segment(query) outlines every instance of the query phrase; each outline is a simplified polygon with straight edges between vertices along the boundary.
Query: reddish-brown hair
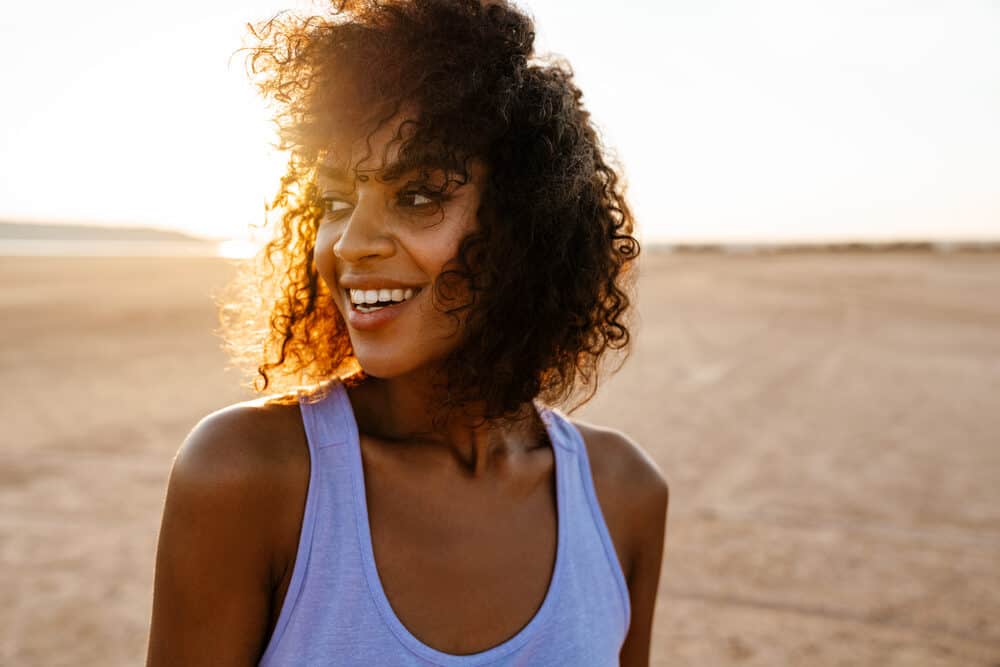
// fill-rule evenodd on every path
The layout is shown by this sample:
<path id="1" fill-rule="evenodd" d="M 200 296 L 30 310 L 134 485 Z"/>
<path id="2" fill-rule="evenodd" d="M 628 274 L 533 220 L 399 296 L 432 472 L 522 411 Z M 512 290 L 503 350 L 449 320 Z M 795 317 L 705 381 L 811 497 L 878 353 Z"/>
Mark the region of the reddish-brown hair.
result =
<path id="1" fill-rule="evenodd" d="M 510 415 L 536 396 L 550 404 L 563 404 L 583 385 L 591 386 L 582 404 L 595 393 L 602 360 L 608 349 L 629 350 L 628 316 L 634 273 L 630 269 L 640 250 L 619 171 L 610 163 L 567 64 L 535 57 L 533 20 L 507 2 L 471 0 L 358 0 L 336 3 L 328 16 L 279 16 L 255 26 L 247 63 L 261 92 L 275 104 L 282 149 L 290 150 L 289 166 L 270 208 L 281 213 L 271 238 L 250 270 L 234 284 L 244 289 L 224 304 L 224 330 L 234 355 L 256 359 L 257 391 L 338 378 L 349 381 L 364 377 L 352 349 L 346 326 L 311 260 L 317 226 L 323 211 L 316 187 L 316 170 L 333 117 L 347 113 L 377 129 L 404 108 L 417 110 L 405 136 L 397 132 L 401 156 L 446 165 L 453 178 L 466 179 L 469 159 L 480 159 L 489 167 L 475 231 L 462 240 L 456 258 L 434 286 L 437 295 L 444 281 L 462 280 L 474 298 L 461 308 L 466 321 L 461 343 L 441 364 L 446 407 L 483 401 L 487 420 Z"/>

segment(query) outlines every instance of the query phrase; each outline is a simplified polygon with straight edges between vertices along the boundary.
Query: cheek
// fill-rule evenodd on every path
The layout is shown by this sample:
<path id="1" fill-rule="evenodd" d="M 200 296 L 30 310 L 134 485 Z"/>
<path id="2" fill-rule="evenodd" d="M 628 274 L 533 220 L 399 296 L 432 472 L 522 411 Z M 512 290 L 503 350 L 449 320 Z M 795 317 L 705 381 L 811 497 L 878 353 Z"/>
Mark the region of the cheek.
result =
<path id="1" fill-rule="evenodd" d="M 471 291 L 468 284 L 469 277 L 464 274 L 452 273 L 461 267 L 458 254 L 463 240 L 477 230 L 473 208 L 471 212 L 464 210 L 459 211 L 460 215 L 453 219 L 437 240 L 433 250 L 434 274 L 435 278 L 440 277 L 442 299 L 449 299 L 448 303 L 442 305 L 447 308 L 452 308 L 459 304 L 466 303 L 471 297 Z M 473 264 L 469 267 L 470 271 L 475 272 L 474 254 L 468 258 Z"/>
<path id="2" fill-rule="evenodd" d="M 446 258 L 442 257 L 442 262 L 428 287 L 428 298 L 423 301 L 425 321 L 430 322 L 435 335 L 450 341 L 465 328 L 469 310 L 468 306 L 472 303 L 473 295 L 465 275 L 451 272 L 458 269 L 458 265 L 454 263 L 445 264 L 445 259 L 451 260 L 455 255 L 450 255 Z"/>
<path id="3" fill-rule="evenodd" d="M 442 224 L 442 228 L 435 241 L 434 253 L 437 266 L 441 267 L 452 262 L 456 258 L 463 240 L 478 229 L 478 224 L 476 218 L 476 200 L 471 201 L 456 202 L 454 207 L 449 210 Z"/>
<path id="4" fill-rule="evenodd" d="M 336 295 L 338 290 L 335 259 L 332 247 L 335 239 L 329 234 L 324 234 L 322 229 L 318 232 L 312 256 L 312 260 L 316 270 L 323 282 L 331 293 Z M 334 299 L 338 304 L 340 300 Z"/>

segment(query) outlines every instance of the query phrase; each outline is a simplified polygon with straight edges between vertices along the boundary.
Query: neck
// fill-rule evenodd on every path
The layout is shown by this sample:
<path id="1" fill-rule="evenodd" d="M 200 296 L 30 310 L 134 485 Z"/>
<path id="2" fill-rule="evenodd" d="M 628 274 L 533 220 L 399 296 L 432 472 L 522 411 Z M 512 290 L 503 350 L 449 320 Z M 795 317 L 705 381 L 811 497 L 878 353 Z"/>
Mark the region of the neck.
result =
<path id="1" fill-rule="evenodd" d="M 545 432 L 532 402 L 525 403 L 514 419 L 484 421 L 481 416 L 484 407 L 480 404 L 468 405 L 448 416 L 442 428 L 434 429 L 431 418 L 441 407 L 433 403 L 429 372 L 389 378 L 367 377 L 360 385 L 348 390 L 359 429 L 365 435 L 385 441 L 419 445 L 430 453 L 443 453 L 471 476 L 480 477 L 501 467 L 511 458 L 538 446 L 539 434 Z"/>

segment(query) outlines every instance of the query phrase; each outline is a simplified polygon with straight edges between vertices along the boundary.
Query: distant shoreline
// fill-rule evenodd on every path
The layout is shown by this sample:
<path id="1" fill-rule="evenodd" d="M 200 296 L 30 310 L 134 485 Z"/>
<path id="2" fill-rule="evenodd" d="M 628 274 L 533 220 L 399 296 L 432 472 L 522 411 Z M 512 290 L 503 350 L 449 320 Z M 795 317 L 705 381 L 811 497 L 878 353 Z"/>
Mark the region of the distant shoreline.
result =
<path id="1" fill-rule="evenodd" d="M 178 257 L 237 258 L 252 255 L 254 251 L 247 244 L 232 240 L 199 238 L 178 231 L 136 226 L 125 227 L 0 221 L 0 257 L 110 258 L 117 257 L 156 257 L 171 258 Z"/>
<path id="2" fill-rule="evenodd" d="M 138 226 L 79 225 L 58 223 L 33 223 L 6 221 L 0 221 L 0 241 L 91 241 L 156 242 L 160 241 L 215 245 L 225 239 L 209 239 L 197 237 L 177 231 Z"/>
<path id="3" fill-rule="evenodd" d="M 161 257 L 165 258 L 196 257 L 215 258 L 229 256 L 223 243 L 168 240 L 148 240 L 94 239 L 72 240 L 48 239 L 0 239 L 0 257 L 9 258 L 19 257 L 70 258 Z"/>
<path id="4" fill-rule="evenodd" d="M 697 254 L 774 254 L 819 252 L 828 253 L 956 253 L 993 253 L 1000 252 L 1000 240 L 996 241 L 897 241 L 875 242 L 860 241 L 854 242 L 809 242 L 713 243 L 684 243 L 648 242 L 643 244 L 643 250 L 660 253 Z"/>
<path id="5" fill-rule="evenodd" d="M 98 257 L 125 256 L 196 256 L 245 257 L 253 254 L 254 248 L 243 242 L 234 240 L 198 238 L 178 231 L 136 226 L 129 227 L 0 221 L 0 256 L 65 256 Z M 643 251 L 658 254 L 711 254 L 742 255 L 812 253 L 1000 253 L 1000 239 L 988 241 L 937 241 L 917 240 L 895 241 L 777 242 L 679 242 L 647 241 L 642 244 Z"/>

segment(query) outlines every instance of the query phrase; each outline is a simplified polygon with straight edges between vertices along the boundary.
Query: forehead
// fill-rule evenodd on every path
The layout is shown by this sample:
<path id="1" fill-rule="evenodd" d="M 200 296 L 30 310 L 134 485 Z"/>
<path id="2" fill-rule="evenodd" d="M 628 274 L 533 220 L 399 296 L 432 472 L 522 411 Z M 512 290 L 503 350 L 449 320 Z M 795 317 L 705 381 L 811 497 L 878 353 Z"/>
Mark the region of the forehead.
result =
<path id="1" fill-rule="evenodd" d="M 397 136 L 403 124 L 403 119 L 394 120 L 384 123 L 373 132 L 353 124 L 345 122 L 334 124 L 326 144 L 321 154 L 320 165 L 325 172 L 338 172 L 379 171 L 398 161 L 401 142 Z"/>
<path id="2" fill-rule="evenodd" d="M 409 172 L 420 170 L 463 173 L 468 166 L 457 151 L 449 151 L 436 144 L 425 145 L 421 142 L 409 142 L 417 134 L 418 122 L 415 112 L 399 112 L 389 120 L 373 128 L 373 124 L 364 125 L 344 118 L 332 123 L 319 159 L 320 173 L 328 177 L 352 180 L 359 173 L 376 174 L 386 180 L 393 180 Z"/>

